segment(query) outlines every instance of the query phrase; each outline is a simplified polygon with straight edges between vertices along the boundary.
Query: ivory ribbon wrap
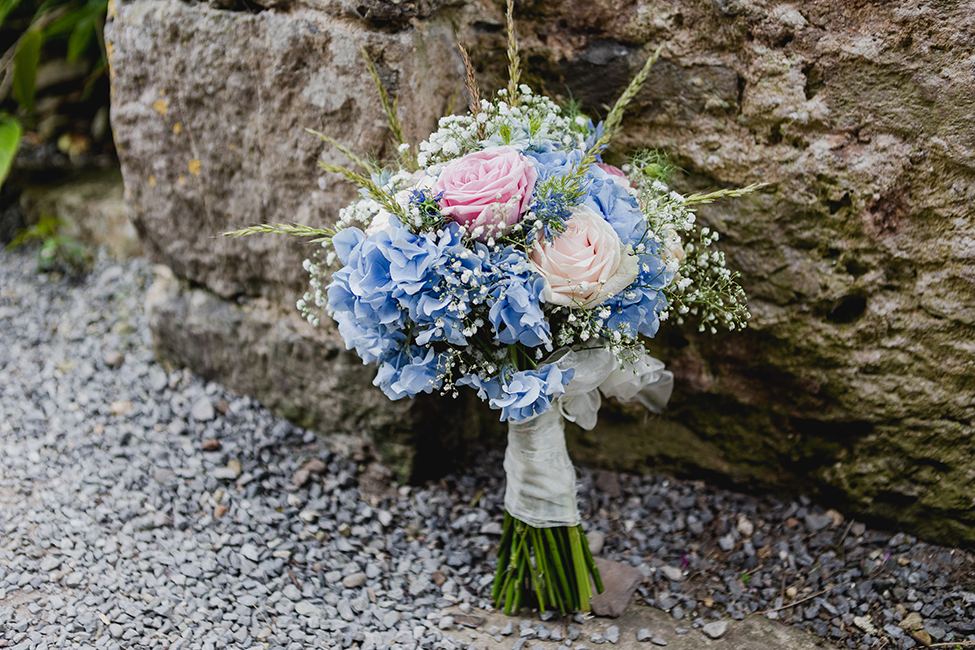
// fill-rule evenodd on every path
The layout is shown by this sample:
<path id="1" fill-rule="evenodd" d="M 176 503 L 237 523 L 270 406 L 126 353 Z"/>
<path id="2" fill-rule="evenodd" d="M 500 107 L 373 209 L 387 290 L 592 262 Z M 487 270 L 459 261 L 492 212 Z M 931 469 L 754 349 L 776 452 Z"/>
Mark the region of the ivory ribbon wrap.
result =
<path id="1" fill-rule="evenodd" d="M 565 418 L 588 430 L 594 429 L 601 400 L 599 390 L 607 397 L 614 397 L 623 402 L 638 402 L 653 413 L 661 413 L 669 400 L 673 389 L 673 373 L 664 369 L 664 363 L 644 353 L 633 359 L 627 359 L 621 362 L 615 353 L 604 348 L 578 351 L 570 350 L 556 362 L 562 369 L 575 368 L 575 373 L 559 403 L 559 407 Z"/>
<path id="2" fill-rule="evenodd" d="M 563 417 L 557 408 L 551 408 L 540 415 L 522 422 L 509 421 L 508 444 L 505 455 L 504 468 L 506 473 L 505 508 L 514 517 L 536 528 L 579 525 L 580 521 L 576 504 L 575 471 L 566 448 Z"/>
<path id="3" fill-rule="evenodd" d="M 508 444 L 503 462 L 506 475 L 505 508 L 512 516 L 536 528 L 542 528 L 579 525 L 580 521 L 576 504 L 575 472 L 565 444 L 563 417 L 591 430 L 595 425 L 601 400 L 599 393 L 627 402 L 638 402 L 654 413 L 661 413 L 673 390 L 673 374 L 664 369 L 664 363 L 645 354 L 623 362 L 610 350 L 602 348 L 587 350 L 567 350 L 555 361 L 562 369 L 575 368 L 574 376 L 557 405 L 542 414 L 520 422 L 509 421 Z"/>

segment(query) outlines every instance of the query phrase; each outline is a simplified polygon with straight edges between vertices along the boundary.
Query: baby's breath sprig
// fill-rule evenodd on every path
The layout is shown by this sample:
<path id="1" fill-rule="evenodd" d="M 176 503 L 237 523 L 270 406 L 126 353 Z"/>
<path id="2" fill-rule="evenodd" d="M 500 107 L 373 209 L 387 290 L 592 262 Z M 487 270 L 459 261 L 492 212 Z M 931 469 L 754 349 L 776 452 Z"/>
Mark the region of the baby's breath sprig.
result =
<path id="1" fill-rule="evenodd" d="M 689 243 L 684 246 L 685 258 L 674 281 L 664 288 L 664 293 L 672 310 L 676 311 L 678 324 L 683 324 L 688 314 L 699 319 L 699 331 L 709 330 L 712 334 L 717 332 L 718 327 L 726 327 L 731 331 L 744 329 L 749 318 L 746 296 L 739 283 L 740 274 L 726 268 L 725 252 L 707 249 L 718 239 L 718 233 L 705 226 L 698 232 L 698 244 Z"/>

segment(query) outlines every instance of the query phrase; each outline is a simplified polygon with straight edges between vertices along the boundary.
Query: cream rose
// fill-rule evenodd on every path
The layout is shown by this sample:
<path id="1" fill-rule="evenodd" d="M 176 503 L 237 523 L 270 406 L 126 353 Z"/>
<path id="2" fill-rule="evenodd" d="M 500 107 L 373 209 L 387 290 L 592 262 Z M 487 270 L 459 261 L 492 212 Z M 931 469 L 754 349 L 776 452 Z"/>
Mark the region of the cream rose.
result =
<path id="1" fill-rule="evenodd" d="M 370 237 L 382 231 L 390 232 L 391 228 L 390 217 L 390 213 L 386 209 L 381 209 L 373 218 L 370 224 L 365 230 L 365 236 Z"/>
<path id="2" fill-rule="evenodd" d="M 533 269 L 545 279 L 545 302 L 559 306 L 594 307 L 628 287 L 638 275 L 638 259 L 629 248 L 622 245 L 620 238 L 605 219 L 587 206 L 577 206 L 573 211 L 567 223 L 566 231 L 552 241 L 545 241 L 535 245 L 528 256 Z"/>

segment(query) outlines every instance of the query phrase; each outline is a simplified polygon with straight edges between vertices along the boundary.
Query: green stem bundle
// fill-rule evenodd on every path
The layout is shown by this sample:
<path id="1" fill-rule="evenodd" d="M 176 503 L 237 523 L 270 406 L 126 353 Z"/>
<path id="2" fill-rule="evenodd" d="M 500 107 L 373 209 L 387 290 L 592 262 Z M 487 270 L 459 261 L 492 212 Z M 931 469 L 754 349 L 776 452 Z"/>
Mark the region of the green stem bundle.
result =
<path id="1" fill-rule="evenodd" d="M 542 611 L 553 609 L 564 615 L 574 611 L 589 612 L 594 582 L 597 594 L 603 592 L 603 586 L 581 526 L 542 528 L 533 527 L 515 518 L 506 511 L 502 537 L 498 553 L 498 566 L 492 591 L 492 600 L 495 607 L 502 608 L 505 614 L 512 615 L 518 612 L 523 602 L 526 591 L 532 590 Z"/>

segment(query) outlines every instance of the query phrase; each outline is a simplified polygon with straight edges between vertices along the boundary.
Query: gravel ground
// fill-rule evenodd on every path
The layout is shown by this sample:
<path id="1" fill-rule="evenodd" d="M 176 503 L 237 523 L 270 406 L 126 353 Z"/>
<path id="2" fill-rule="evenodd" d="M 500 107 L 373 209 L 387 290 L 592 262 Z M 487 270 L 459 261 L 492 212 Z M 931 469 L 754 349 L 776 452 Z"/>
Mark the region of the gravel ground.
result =
<path id="1" fill-rule="evenodd" d="M 440 610 L 447 606 L 487 608 L 494 548 L 499 538 L 503 481 L 498 450 L 486 452 L 486 462 L 425 486 L 395 488 L 379 467 L 362 456 L 326 449 L 315 435 L 274 417 L 250 398 L 236 396 L 181 369 L 169 373 L 153 361 L 142 303 L 152 268 L 140 259 L 120 265 L 101 255 L 91 275 L 79 284 L 36 273 L 30 251 L 0 253 L 0 647 L 164 648 L 285 647 L 433 648 L 476 647 L 476 633 Z M 589 536 L 605 557 L 637 566 L 649 577 L 637 597 L 694 627 L 759 611 L 850 648 L 911 648 L 926 642 L 975 641 L 975 558 L 963 551 L 931 546 L 906 535 L 877 532 L 808 501 L 742 495 L 693 482 L 580 470 L 580 494 Z M 514 622 L 513 630 L 574 630 L 553 619 L 539 628 L 535 619 Z M 530 633 L 505 637 L 516 647 L 531 647 Z M 571 646 L 577 649 L 595 641 L 581 636 Z M 509 629 L 479 631 L 505 636 Z"/>

